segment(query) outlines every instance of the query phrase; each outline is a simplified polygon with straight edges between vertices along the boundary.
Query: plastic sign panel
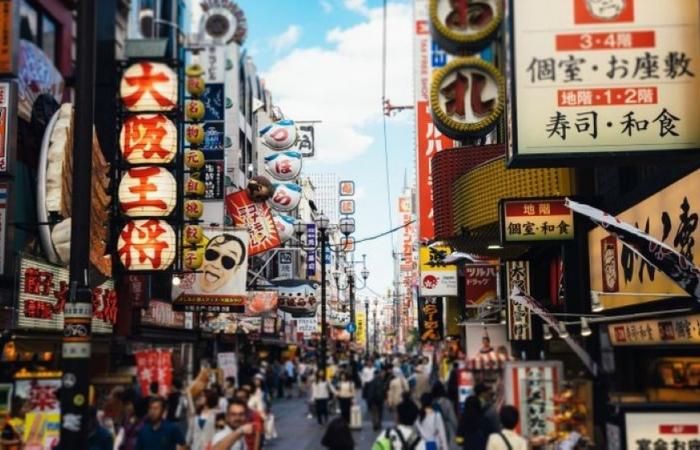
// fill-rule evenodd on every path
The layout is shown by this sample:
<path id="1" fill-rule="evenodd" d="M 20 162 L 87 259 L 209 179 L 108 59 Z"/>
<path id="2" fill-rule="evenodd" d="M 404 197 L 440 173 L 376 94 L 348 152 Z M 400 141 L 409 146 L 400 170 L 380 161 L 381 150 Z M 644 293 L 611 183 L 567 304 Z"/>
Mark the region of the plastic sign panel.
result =
<path id="1" fill-rule="evenodd" d="M 226 207 L 233 220 L 235 226 L 245 227 L 248 231 L 249 239 L 249 256 L 253 256 L 280 246 L 281 242 L 277 229 L 277 225 L 273 219 L 270 209 L 266 203 L 258 203 L 251 200 L 246 190 L 242 190 L 226 196 Z"/>
<path id="2" fill-rule="evenodd" d="M 700 89 L 700 36 L 697 32 L 700 22 L 700 6 L 696 0 L 676 0 L 671 8 L 656 0 L 510 0 L 512 15 L 513 45 L 511 68 L 514 75 L 512 120 L 513 134 L 509 149 L 513 164 L 532 164 L 595 156 L 605 158 L 618 154 L 696 150 L 700 145 L 700 106 L 695 98 Z M 546 11 L 546 14 L 533 14 L 533 11 Z"/>
<path id="3" fill-rule="evenodd" d="M 421 246 L 419 255 L 420 269 L 420 275 L 419 294 L 421 297 L 434 296 L 458 296 L 458 285 L 457 266 L 444 263 L 443 259 L 452 253 L 452 249 L 445 246 Z"/>
<path id="4" fill-rule="evenodd" d="M 339 211 L 341 215 L 351 215 L 355 214 L 355 201 L 353 200 L 341 200 L 339 204 Z"/>
<path id="5" fill-rule="evenodd" d="M 690 345 L 700 343 L 700 314 L 686 316 L 646 320 L 623 323 L 608 324 L 608 330 L 612 346 L 672 345 Z"/>
<path id="6" fill-rule="evenodd" d="M 516 287 L 522 292 L 526 294 L 530 294 L 530 266 L 529 261 L 506 261 L 505 266 L 506 290 L 508 306 L 507 309 L 508 339 L 512 341 L 532 340 L 532 322 L 530 310 L 525 306 L 516 303 L 510 298 L 514 287 Z"/>
<path id="7" fill-rule="evenodd" d="M 626 438 L 626 450 L 637 450 L 649 447 L 651 448 L 692 449 L 700 440 L 700 413 L 694 412 L 627 412 L 625 416 Z"/>
<path id="8" fill-rule="evenodd" d="M 340 241 L 340 250 L 346 253 L 351 253 L 355 251 L 355 238 L 351 237 L 343 237 Z"/>
<path id="9" fill-rule="evenodd" d="M 432 297 L 420 297 L 418 301 L 418 309 L 419 329 L 420 341 L 424 343 L 429 342 L 439 342 L 443 340 L 444 335 L 443 312 L 442 298 Z"/>
<path id="10" fill-rule="evenodd" d="M 339 195 L 342 197 L 350 197 L 354 196 L 355 192 L 355 182 L 353 181 L 341 181 L 339 184 Z"/>
<path id="11" fill-rule="evenodd" d="M 158 111 L 169 111 L 176 108 L 178 100 L 178 79 L 176 73 L 166 64 L 145 61 L 132 64 L 125 71 L 120 84 L 120 94 L 122 102 L 129 111 L 145 111 L 149 112 Z"/>
<path id="12" fill-rule="evenodd" d="M 465 290 L 466 304 L 471 305 L 478 305 L 488 300 L 494 300 L 498 298 L 498 266 L 494 265 L 480 264 L 468 264 L 464 266 L 465 284 Z"/>
<path id="13" fill-rule="evenodd" d="M 20 24 L 18 12 L 20 0 L 1 0 L 0 5 L 0 41 L 0 74 L 5 75 L 16 75 L 19 53 L 19 32 Z"/>
<path id="14" fill-rule="evenodd" d="M 312 158 L 315 154 L 315 132 L 313 124 L 300 124 L 298 128 L 298 140 L 296 144 L 293 148 L 305 158 Z"/>
<path id="15" fill-rule="evenodd" d="M 307 278 L 312 278 L 316 276 L 317 268 L 317 255 L 316 248 L 318 244 L 317 233 L 317 229 L 315 224 L 307 224 L 306 226 L 307 230 L 305 234 L 306 243 L 306 247 L 314 250 L 307 252 L 306 257 L 306 274 Z"/>
<path id="16" fill-rule="evenodd" d="M 527 438 L 538 436 L 545 436 L 556 431 L 555 424 L 547 419 L 553 416 L 556 407 L 555 398 L 560 393 L 559 386 L 564 376 L 563 363 L 559 361 L 539 361 L 535 362 L 505 362 L 504 378 L 505 403 L 516 407 L 520 413 L 520 420 L 516 430 L 523 436 Z"/>
<path id="17" fill-rule="evenodd" d="M 501 243 L 505 244 L 514 243 L 534 243 L 546 241 L 564 241 L 574 239 L 574 216 L 573 211 L 566 207 L 564 198 L 549 199 L 543 198 L 528 198 L 526 199 L 505 199 L 501 201 L 500 208 Z"/>
<path id="18" fill-rule="evenodd" d="M 2 81 L 0 84 L 0 174 L 9 172 L 11 169 L 12 158 L 14 153 L 15 142 L 16 112 L 16 93 L 15 84 L 9 81 Z M 6 5 L 0 2 L 0 16 L 3 15 L 2 8 Z M 0 39 L 0 42 L 6 42 L 6 36 L 0 35 L 4 39 Z M 0 17 L 0 28 L 2 26 L 2 17 Z M 0 53 L 0 61 L 2 58 L 2 53 Z"/>

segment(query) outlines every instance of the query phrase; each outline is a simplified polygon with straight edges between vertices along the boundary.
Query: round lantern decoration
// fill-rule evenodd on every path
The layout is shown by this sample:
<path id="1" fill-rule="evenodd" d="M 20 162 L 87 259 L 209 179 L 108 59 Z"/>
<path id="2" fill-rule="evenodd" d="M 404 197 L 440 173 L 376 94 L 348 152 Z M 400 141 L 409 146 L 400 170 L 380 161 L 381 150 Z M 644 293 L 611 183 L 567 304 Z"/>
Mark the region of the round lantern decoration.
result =
<path id="1" fill-rule="evenodd" d="M 190 169 L 194 170 L 198 170 L 205 166 L 205 157 L 204 153 L 200 150 L 189 149 L 185 153 L 184 162 L 186 166 Z"/>
<path id="2" fill-rule="evenodd" d="M 201 100 L 191 99 L 186 102 L 185 109 L 186 119 L 194 121 L 199 121 L 204 117 L 205 113 L 205 105 Z"/>
<path id="3" fill-rule="evenodd" d="M 141 166 L 129 169 L 120 182 L 118 192 L 120 207 L 124 214 L 130 217 L 161 217 L 168 216 L 173 210 L 176 204 L 177 191 L 176 182 L 172 174 L 164 168 L 153 166 Z"/>
<path id="4" fill-rule="evenodd" d="M 202 95 L 205 89 L 205 79 L 201 76 L 196 77 L 188 76 L 186 82 L 186 89 L 188 93 L 195 97 L 198 97 Z"/>
<path id="5" fill-rule="evenodd" d="M 298 134 L 295 122 L 292 120 L 280 120 L 263 128 L 259 131 L 259 135 L 265 145 L 271 149 L 276 150 L 285 150 L 291 147 L 296 143 Z"/>
<path id="6" fill-rule="evenodd" d="M 190 175 L 185 183 L 185 194 L 188 196 L 203 196 L 205 192 L 205 183 L 199 180 L 199 173 L 195 173 Z"/>
<path id="7" fill-rule="evenodd" d="M 185 137 L 188 143 L 192 145 L 199 146 L 204 142 L 205 134 L 204 128 L 202 124 L 187 124 L 185 131 Z"/>
<path id="8" fill-rule="evenodd" d="M 267 177 L 261 176 L 255 176 L 249 180 L 247 186 L 247 190 L 250 197 L 253 201 L 258 202 L 262 202 L 266 201 L 271 197 L 274 190 L 273 185 Z"/>
<path id="9" fill-rule="evenodd" d="M 165 64 L 152 62 L 138 62 L 128 67 L 122 77 L 120 85 L 120 94 L 122 102 L 128 111 L 169 111 L 176 108 L 178 100 L 178 81 L 176 73 Z"/>
<path id="10" fill-rule="evenodd" d="M 199 247 L 194 249 L 186 249 L 183 253 L 183 262 L 186 269 L 190 270 L 194 270 L 198 269 L 202 266 L 203 262 L 203 257 L 204 249 Z"/>
<path id="11" fill-rule="evenodd" d="M 137 114 L 126 118 L 120 132 L 120 151 L 125 161 L 130 164 L 167 164 L 173 160 L 177 151 L 177 129 L 173 122 L 164 115 L 160 114 Z"/>
<path id="12" fill-rule="evenodd" d="M 185 74 L 189 77 L 195 77 L 193 78 L 202 77 L 204 74 L 204 69 L 200 64 L 195 63 L 188 65 L 185 69 Z"/>
<path id="13" fill-rule="evenodd" d="M 280 239 L 282 243 L 286 242 L 291 239 L 294 235 L 294 226 L 295 220 L 293 217 L 284 215 L 274 215 L 273 220 L 277 229 Z"/>
<path id="14" fill-rule="evenodd" d="M 429 6 L 430 26 L 433 39 L 443 48 L 449 52 L 455 54 L 475 53 L 484 48 L 494 40 L 504 19 L 504 9 L 503 0 L 484 0 L 457 2 L 450 0 L 429 0 Z"/>
<path id="15" fill-rule="evenodd" d="M 265 158 L 265 168 L 275 179 L 283 181 L 291 181 L 298 177 L 302 168 L 302 158 L 301 153 L 293 151 L 279 152 L 266 157 Z"/>
<path id="16" fill-rule="evenodd" d="M 204 239 L 204 235 L 203 228 L 198 225 L 187 225 L 184 229 L 184 236 L 185 240 L 188 244 L 195 245 L 200 243 Z"/>
<path id="17" fill-rule="evenodd" d="M 282 212 L 289 212 L 295 209 L 298 205 L 301 199 L 301 187 L 295 184 L 289 183 L 274 184 L 274 191 L 272 197 L 267 201 L 274 210 Z"/>
<path id="18" fill-rule="evenodd" d="M 203 215 L 204 209 L 203 201 L 190 199 L 185 201 L 184 205 L 184 209 L 185 215 L 188 219 L 195 220 L 199 219 Z"/>
<path id="19" fill-rule="evenodd" d="M 497 68 L 486 61 L 473 57 L 455 59 L 434 74 L 430 92 L 430 103 L 433 120 L 440 131 L 448 137 L 458 140 L 481 137 L 489 133 L 497 124 L 505 109 L 505 79 Z"/>
<path id="20" fill-rule="evenodd" d="M 150 220 L 136 220 L 127 222 L 120 232 L 117 244 L 117 253 L 124 268 L 129 271 L 151 271 L 166 270 L 174 261 L 176 254 L 176 236 L 172 227 L 166 222 L 162 220 L 148 219 Z"/>

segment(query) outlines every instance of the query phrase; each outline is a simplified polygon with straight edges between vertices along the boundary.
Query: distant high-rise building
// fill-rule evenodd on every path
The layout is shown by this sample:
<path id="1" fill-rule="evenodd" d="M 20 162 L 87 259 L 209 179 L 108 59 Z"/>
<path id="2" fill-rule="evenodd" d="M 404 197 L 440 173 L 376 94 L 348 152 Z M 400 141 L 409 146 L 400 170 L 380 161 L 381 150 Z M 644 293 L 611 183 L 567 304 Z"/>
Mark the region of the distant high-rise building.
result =
<path id="1" fill-rule="evenodd" d="M 329 219 L 331 223 L 338 223 L 339 213 L 339 181 L 336 173 L 310 173 L 304 175 L 311 180 L 315 188 L 315 197 L 313 200 L 319 210 L 321 210 Z"/>

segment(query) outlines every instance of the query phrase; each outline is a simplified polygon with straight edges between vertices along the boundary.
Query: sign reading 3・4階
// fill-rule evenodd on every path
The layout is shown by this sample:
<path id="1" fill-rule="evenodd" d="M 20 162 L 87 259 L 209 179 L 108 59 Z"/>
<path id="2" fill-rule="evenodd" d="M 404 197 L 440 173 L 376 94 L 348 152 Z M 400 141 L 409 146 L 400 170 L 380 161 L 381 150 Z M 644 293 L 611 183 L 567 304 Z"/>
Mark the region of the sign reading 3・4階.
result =
<path id="1" fill-rule="evenodd" d="M 700 147 L 700 107 L 696 99 L 700 84 L 697 76 L 700 69 L 699 3 L 694 0 L 676 0 L 671 3 L 654 0 L 511 0 L 513 43 L 511 67 L 514 78 L 513 93 L 511 159 L 516 164 L 567 157 L 602 156 L 639 152 L 691 150 Z"/>

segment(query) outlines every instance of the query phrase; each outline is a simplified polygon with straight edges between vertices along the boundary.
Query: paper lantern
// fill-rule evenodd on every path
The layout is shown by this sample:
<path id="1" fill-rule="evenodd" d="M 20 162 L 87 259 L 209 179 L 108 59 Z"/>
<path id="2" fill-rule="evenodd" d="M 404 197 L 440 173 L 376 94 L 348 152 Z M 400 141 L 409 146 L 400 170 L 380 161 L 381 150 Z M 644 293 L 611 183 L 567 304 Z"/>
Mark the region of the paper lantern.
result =
<path id="1" fill-rule="evenodd" d="M 177 151 L 177 129 L 173 122 L 162 114 L 137 114 L 126 119 L 120 131 L 120 148 L 122 156 L 129 164 L 166 164 L 172 161 Z"/>
<path id="2" fill-rule="evenodd" d="M 178 100 L 178 81 L 176 73 L 165 64 L 152 62 L 138 62 L 128 67 L 122 78 L 120 86 L 120 96 L 125 107 L 130 111 L 169 111 L 176 108 Z"/>
<path id="3" fill-rule="evenodd" d="M 295 184 L 289 183 L 280 183 L 274 185 L 274 191 L 272 196 L 268 201 L 270 205 L 274 210 L 282 212 L 289 212 L 295 209 L 298 205 L 301 199 L 301 187 Z"/>
<path id="4" fill-rule="evenodd" d="M 166 169 L 155 166 L 143 166 L 129 169 L 120 182 L 118 193 L 121 210 L 126 215 L 130 217 L 157 217 L 168 216 L 173 210 L 176 203 L 177 191 L 176 182 L 172 174 Z"/>
<path id="5" fill-rule="evenodd" d="M 202 168 L 205 164 L 205 157 L 204 153 L 200 150 L 196 150 L 190 149 L 185 152 L 185 156 L 184 161 L 187 167 L 193 170 L 198 170 Z"/>
<path id="6" fill-rule="evenodd" d="M 199 121 L 204 117 L 205 113 L 205 107 L 204 103 L 200 100 L 187 100 L 185 107 L 185 112 L 187 120 Z"/>
<path id="7" fill-rule="evenodd" d="M 188 244 L 198 244 L 203 240 L 204 236 L 203 227 L 196 225 L 187 225 L 184 229 L 184 238 Z"/>
<path id="8" fill-rule="evenodd" d="M 186 269 L 191 270 L 197 270 L 202 266 L 204 258 L 203 259 L 204 249 L 202 248 L 195 249 L 186 249 L 183 253 L 183 263 Z"/>
<path id="9" fill-rule="evenodd" d="M 185 72 L 188 77 L 202 77 L 204 74 L 204 69 L 200 64 L 194 63 L 189 65 L 185 68 Z"/>
<path id="10" fill-rule="evenodd" d="M 295 219 L 292 217 L 284 215 L 274 215 L 273 218 L 276 227 L 281 241 L 283 243 L 287 241 L 293 237 L 295 232 L 294 227 Z"/>
<path id="11" fill-rule="evenodd" d="M 205 192 L 205 183 L 198 179 L 193 176 L 190 176 L 185 183 L 185 194 L 189 196 L 203 196 Z"/>
<path id="12" fill-rule="evenodd" d="M 185 129 L 185 137 L 188 143 L 195 145 L 201 145 L 204 141 L 205 133 L 204 128 L 202 124 L 188 124 Z"/>
<path id="13" fill-rule="evenodd" d="M 204 206 L 202 201 L 198 200 L 186 200 L 184 205 L 184 209 L 185 215 L 188 219 L 195 220 L 200 218 L 203 214 L 204 210 Z"/>
<path id="14" fill-rule="evenodd" d="M 117 244 L 117 253 L 122 264 L 127 271 L 151 271 L 166 270 L 173 262 L 177 253 L 176 246 L 176 236 L 172 227 L 163 220 L 150 219 L 129 221 L 120 232 Z"/>
<path id="15" fill-rule="evenodd" d="M 284 150 L 289 148 L 295 144 L 297 140 L 297 130 L 295 122 L 291 120 L 280 120 L 263 128 L 259 131 L 259 135 L 265 145 L 274 150 Z"/>
<path id="16" fill-rule="evenodd" d="M 204 92 L 205 88 L 205 82 L 204 77 L 198 76 L 196 77 L 188 77 L 186 81 L 186 88 L 187 92 L 193 96 L 198 97 Z"/>
<path id="17" fill-rule="evenodd" d="M 286 152 L 276 153 L 269 156 L 265 157 L 265 168 L 275 179 L 283 181 L 290 181 L 299 176 L 302 168 L 302 158 L 301 153 L 293 151 L 288 151 Z"/>

